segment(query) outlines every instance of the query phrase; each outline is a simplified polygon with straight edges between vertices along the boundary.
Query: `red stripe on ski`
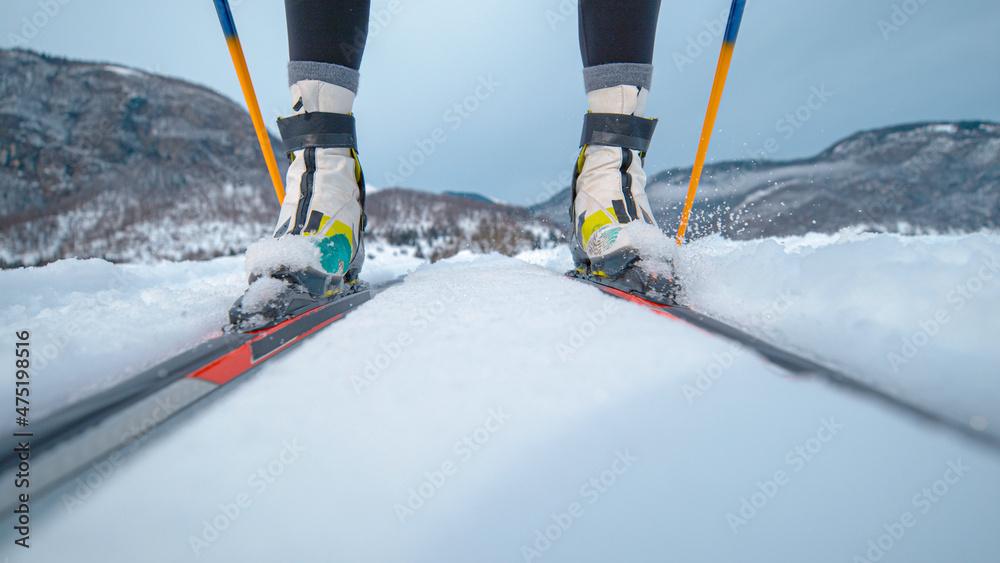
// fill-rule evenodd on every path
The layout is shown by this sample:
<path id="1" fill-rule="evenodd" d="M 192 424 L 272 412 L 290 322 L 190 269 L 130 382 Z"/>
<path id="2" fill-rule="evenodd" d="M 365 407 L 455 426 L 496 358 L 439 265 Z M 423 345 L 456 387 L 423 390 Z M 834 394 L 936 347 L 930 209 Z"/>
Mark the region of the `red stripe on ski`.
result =
<path id="1" fill-rule="evenodd" d="M 652 302 L 627 292 L 607 286 L 596 284 L 602 291 L 634 303 L 642 305 L 656 313 L 674 319 L 678 318 L 669 312 L 669 306 Z"/>
<path id="2" fill-rule="evenodd" d="M 251 352 L 250 343 L 246 343 L 213 362 L 189 374 L 186 378 L 198 378 L 221 386 L 244 373 L 251 367 Z"/>
<path id="3" fill-rule="evenodd" d="M 256 337 L 211 363 L 200 368 L 185 377 L 196 378 L 222 386 L 248 371 L 258 363 L 298 341 L 343 317 L 345 313 L 338 314 L 289 340 L 263 356 L 254 359 L 252 348 L 253 344 L 260 341 L 290 325 L 301 321 L 307 317 L 320 311 L 326 307 L 319 307 L 313 310 L 274 326 L 252 333 Z"/>

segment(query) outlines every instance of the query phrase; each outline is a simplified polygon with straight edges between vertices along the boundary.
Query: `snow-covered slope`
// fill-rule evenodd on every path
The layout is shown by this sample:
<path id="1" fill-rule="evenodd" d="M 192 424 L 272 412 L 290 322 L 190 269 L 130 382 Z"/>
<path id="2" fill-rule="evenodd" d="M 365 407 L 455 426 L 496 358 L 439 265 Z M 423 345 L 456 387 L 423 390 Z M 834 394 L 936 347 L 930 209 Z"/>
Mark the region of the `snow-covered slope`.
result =
<path id="1" fill-rule="evenodd" d="M 61 59 L 27 51 L 0 49 L 0 238 L 0 266 L 43 264 L 66 257 L 102 257 L 118 262 L 148 262 L 166 259 L 199 259 L 243 252 L 248 244 L 267 233 L 274 219 L 275 198 L 247 111 L 238 104 L 202 86 L 133 69 Z M 272 138 L 280 168 L 286 167 L 278 139 Z"/>
<path id="2" fill-rule="evenodd" d="M 612 298 L 557 274 L 570 266 L 567 249 L 526 252 L 521 259 L 464 254 L 430 265 L 388 246 L 365 266 L 373 279 L 416 268 L 404 284 L 391 288 L 362 308 L 153 435 L 121 463 L 96 468 L 32 505 L 32 550 L 8 551 L 11 561 L 329 561 L 989 561 L 999 553 L 1000 455 L 962 437 L 816 381 L 789 378 L 729 343 Z M 677 263 L 689 303 L 871 379 L 874 383 L 995 435 L 1000 427 L 995 342 L 1000 280 L 982 260 L 1000 256 L 1000 236 L 904 237 L 845 234 L 740 243 L 709 238 L 683 249 Z M 33 327 L 36 351 L 67 321 L 80 322 L 80 332 L 36 379 L 38 399 L 58 387 L 100 386 L 102 377 L 125 370 L 121 346 L 148 358 L 194 342 L 222 324 L 225 306 L 244 287 L 238 258 L 198 263 L 125 267 L 93 262 L 63 262 L 37 269 L 0 272 L 2 347 L 9 350 L 12 330 Z M 949 303 L 949 294 L 958 284 L 979 288 L 896 373 L 884 358 Z M 142 327 L 163 323 L 170 342 L 150 342 Z M 84 281 L 74 295 L 59 290 L 70 276 Z M 121 286 L 108 288 L 118 271 L 133 273 Z"/>
<path id="3" fill-rule="evenodd" d="M 761 240 L 736 243 L 715 236 L 692 243 L 676 262 L 678 274 L 686 280 L 684 300 L 693 307 L 734 323 L 760 337 L 834 365 L 904 399 L 951 414 L 962 423 L 985 427 L 990 420 L 989 432 L 1000 437 L 1000 383 L 997 379 L 1000 361 L 1000 235 L 987 233 L 958 236 L 917 236 L 881 235 L 845 230 L 836 234 Z"/>
<path id="4" fill-rule="evenodd" d="M 33 416 L 44 417 L 55 409 L 112 386 L 217 333 L 228 320 L 228 309 L 247 287 L 243 256 L 199 262 L 162 262 L 156 265 L 115 265 L 102 260 L 64 260 L 39 268 L 22 268 L 0 272 L 0 293 L 3 297 L 0 309 L 1 344 L 13 346 L 13 331 L 30 331 L 33 351 Z M 374 244 L 368 247 L 364 278 L 373 282 L 385 281 L 427 261 L 413 257 L 414 249 Z M 0 419 L 0 432 L 8 433 L 14 429 L 14 419 Z"/>
<path id="5" fill-rule="evenodd" d="M 525 208 L 494 201 L 475 193 L 451 193 L 439 194 L 399 188 L 385 188 L 377 191 L 367 199 L 366 212 L 369 221 L 365 231 L 367 239 L 378 244 L 392 244 L 416 247 L 421 255 L 433 261 L 453 255 L 462 250 L 483 253 L 496 251 L 509 256 L 528 249 L 550 248 L 567 239 L 565 229 L 544 217 L 536 216 Z"/>

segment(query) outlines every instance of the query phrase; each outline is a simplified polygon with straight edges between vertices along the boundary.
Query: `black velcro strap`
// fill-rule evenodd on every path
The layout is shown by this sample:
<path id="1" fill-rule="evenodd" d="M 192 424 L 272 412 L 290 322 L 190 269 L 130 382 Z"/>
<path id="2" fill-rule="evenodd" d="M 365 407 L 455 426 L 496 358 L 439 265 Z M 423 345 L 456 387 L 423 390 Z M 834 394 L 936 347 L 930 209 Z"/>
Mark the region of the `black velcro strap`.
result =
<path id="1" fill-rule="evenodd" d="M 585 117 L 581 143 L 581 147 L 587 145 L 597 145 L 612 146 L 633 149 L 644 153 L 648 148 L 656 125 L 658 120 L 629 115 L 600 113 L 587 113 Z"/>
<path id="2" fill-rule="evenodd" d="M 310 147 L 321 148 L 348 148 L 357 150 L 355 120 L 352 115 L 334 113 L 310 112 L 278 119 L 278 127 L 282 138 L 284 151 L 288 155 L 295 151 Z"/>

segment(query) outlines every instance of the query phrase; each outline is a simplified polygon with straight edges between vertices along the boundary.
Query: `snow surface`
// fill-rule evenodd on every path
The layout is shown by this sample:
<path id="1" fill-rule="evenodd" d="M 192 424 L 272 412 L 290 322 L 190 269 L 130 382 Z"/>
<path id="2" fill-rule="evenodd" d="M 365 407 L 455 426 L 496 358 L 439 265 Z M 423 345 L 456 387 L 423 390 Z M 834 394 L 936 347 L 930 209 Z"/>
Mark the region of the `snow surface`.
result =
<path id="1" fill-rule="evenodd" d="M 245 270 L 248 277 L 253 274 L 263 277 L 280 269 L 301 270 L 312 269 L 323 271 L 320 249 L 311 238 L 295 235 L 287 235 L 280 238 L 265 237 L 250 245 L 246 251 L 245 262 Z"/>
<path id="2" fill-rule="evenodd" d="M 241 308 L 244 313 L 258 312 L 264 309 L 266 305 L 272 302 L 285 290 L 289 288 L 289 283 L 285 280 L 268 277 L 261 277 L 250 283 L 243 297 Z"/>
<path id="3" fill-rule="evenodd" d="M 678 248 L 671 238 L 656 226 L 635 221 L 623 226 L 620 236 L 627 237 L 628 245 L 635 249 L 642 258 L 637 265 L 647 272 L 656 276 L 669 279 L 673 277 L 672 263 L 676 258 Z"/>
<path id="4" fill-rule="evenodd" d="M 995 450 L 818 381 L 792 378 L 729 343 L 557 275 L 572 265 L 565 247 L 526 253 L 523 260 L 463 253 L 430 266 L 403 250 L 370 248 L 364 276 L 416 271 L 355 312 L 159 430 L 121 464 L 95 470 L 32 503 L 32 550 L 2 548 L 10 561 L 860 561 L 989 561 L 1000 555 L 1000 457 Z M 1000 427 L 996 351 L 999 277 L 986 279 L 982 261 L 1000 253 L 997 235 L 915 237 L 842 235 L 738 242 L 707 238 L 681 249 L 675 263 L 688 302 L 868 378 L 992 434 Z M 221 326 L 228 306 L 246 287 L 241 259 L 227 258 L 206 262 L 127 267 L 96 261 L 64 261 L 42 268 L 0 272 L 2 347 L 12 349 L 12 331 L 31 326 L 35 351 L 69 322 L 80 325 L 46 369 L 33 377 L 33 398 L 56 405 L 75 387 L 101 386 L 107 373 L 128 372 L 130 364 L 196 342 Z M 884 358 L 941 308 L 951 317 L 896 374 Z M 980 287 L 961 309 L 948 301 L 954 284 Z"/>
<path id="5" fill-rule="evenodd" d="M 982 233 L 959 236 L 909 236 L 843 231 L 834 235 L 814 234 L 803 237 L 732 242 L 717 235 L 696 241 L 674 262 L 685 288 L 683 300 L 692 307 L 733 323 L 760 337 L 839 368 L 911 402 L 927 406 L 972 426 L 993 421 L 989 432 L 1000 437 L 1000 249 L 1000 234 Z"/>
<path id="6" fill-rule="evenodd" d="M 162 263 L 152 266 L 115 265 L 99 259 L 61 261 L 39 268 L 25 268 L 0 272 L 0 347 L 14 349 L 14 331 L 29 330 L 33 349 L 32 417 L 42 418 L 58 407 L 119 383 L 182 350 L 196 345 L 228 322 L 228 309 L 246 287 L 246 277 L 242 271 L 242 257 L 227 257 L 205 262 Z M 14 429 L 13 417 L 1 417 L 0 431 L 7 433 Z M 13 373 L 4 371 L 4 378 L 13 377 Z"/>
<path id="7" fill-rule="evenodd" d="M 104 69 L 126 77 L 141 76 L 145 74 L 141 72 L 133 69 L 115 65 L 104 65 L 103 67 Z"/>

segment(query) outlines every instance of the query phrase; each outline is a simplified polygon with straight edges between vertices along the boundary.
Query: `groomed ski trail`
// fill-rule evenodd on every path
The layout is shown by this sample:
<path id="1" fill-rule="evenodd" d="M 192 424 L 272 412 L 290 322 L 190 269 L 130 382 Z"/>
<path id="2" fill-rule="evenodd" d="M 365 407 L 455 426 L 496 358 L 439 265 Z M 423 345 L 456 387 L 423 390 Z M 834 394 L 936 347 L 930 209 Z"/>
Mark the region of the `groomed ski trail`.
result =
<path id="1" fill-rule="evenodd" d="M 901 560 L 970 558 L 997 548 L 991 531 L 1000 521 L 992 502 L 1000 493 L 1000 459 L 974 445 L 820 384 L 782 377 L 751 354 L 734 354 L 729 343 L 609 297 L 548 270 L 512 259 L 462 255 L 423 269 L 258 372 L 245 383 L 157 433 L 106 476 L 70 483 L 34 505 L 33 547 L 26 561 L 89 559 L 162 561 L 291 560 L 535 560 L 532 549 L 546 561 L 647 560 L 651 554 L 686 560 L 746 560 L 768 556 L 788 560 L 839 561 L 866 553 L 866 542 L 911 506 L 911 499 L 957 462 L 970 467 L 940 504 L 916 518 L 921 529 L 892 549 Z M 727 516 L 740 515 L 741 503 L 774 481 L 779 470 L 788 477 L 742 525 Z M 699 373 L 722 367 L 722 373 L 703 393 L 692 398 L 683 391 Z M 538 540 L 557 520 L 570 525 L 553 540 Z M 820 443 L 808 459 L 794 451 Z"/>

